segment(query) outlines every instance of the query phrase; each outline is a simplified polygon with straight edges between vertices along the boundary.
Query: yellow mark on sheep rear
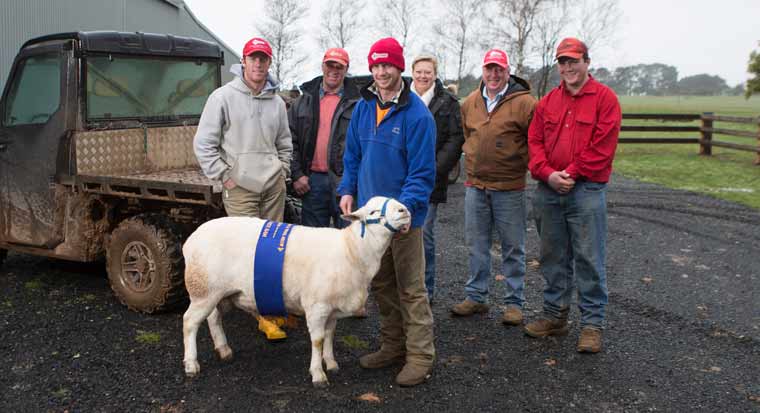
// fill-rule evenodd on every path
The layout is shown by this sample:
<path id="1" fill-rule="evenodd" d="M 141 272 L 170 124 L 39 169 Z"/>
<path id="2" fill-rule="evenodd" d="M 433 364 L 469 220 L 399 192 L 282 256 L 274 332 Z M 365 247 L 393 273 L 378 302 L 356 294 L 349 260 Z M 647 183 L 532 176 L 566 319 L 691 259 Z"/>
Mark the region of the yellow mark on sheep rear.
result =
<path id="1" fill-rule="evenodd" d="M 208 277 L 206 272 L 196 266 L 187 266 L 185 273 L 185 283 L 188 293 L 191 298 L 205 298 L 208 294 Z"/>

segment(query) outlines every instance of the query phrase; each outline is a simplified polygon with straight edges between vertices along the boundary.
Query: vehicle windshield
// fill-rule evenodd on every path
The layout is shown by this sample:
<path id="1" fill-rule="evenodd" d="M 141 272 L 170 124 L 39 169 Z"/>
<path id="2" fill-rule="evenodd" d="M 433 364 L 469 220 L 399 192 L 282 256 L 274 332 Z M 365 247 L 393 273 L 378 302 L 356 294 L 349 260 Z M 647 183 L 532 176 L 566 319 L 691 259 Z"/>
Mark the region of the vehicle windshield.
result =
<path id="1" fill-rule="evenodd" d="M 218 72 L 216 62 L 138 57 L 111 56 L 89 56 L 86 61 L 86 71 L 87 119 L 91 120 L 135 118 L 141 119 L 189 116 L 199 116 L 209 95 L 218 86 Z"/>

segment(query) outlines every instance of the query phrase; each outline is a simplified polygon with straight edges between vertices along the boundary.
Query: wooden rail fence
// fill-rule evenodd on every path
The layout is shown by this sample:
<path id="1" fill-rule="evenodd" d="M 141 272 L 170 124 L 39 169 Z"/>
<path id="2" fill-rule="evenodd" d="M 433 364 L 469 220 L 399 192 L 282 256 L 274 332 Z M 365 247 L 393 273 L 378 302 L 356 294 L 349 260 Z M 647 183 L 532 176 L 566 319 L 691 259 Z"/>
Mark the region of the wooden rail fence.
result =
<path id="1" fill-rule="evenodd" d="M 692 123 L 696 121 L 701 121 L 701 125 L 679 126 L 659 125 L 622 125 L 621 132 L 661 132 L 685 134 L 694 132 L 699 133 L 700 137 L 619 137 L 619 143 L 648 144 L 700 144 L 699 154 L 707 156 L 712 155 L 712 147 L 722 147 L 736 150 L 756 152 L 757 156 L 754 162 L 755 165 L 760 165 L 760 117 L 743 117 L 716 115 L 710 112 L 700 114 L 650 114 L 628 113 L 623 114 L 623 119 L 655 121 L 660 123 L 671 122 Z M 721 122 L 756 125 L 757 131 L 738 130 L 714 127 L 714 122 Z M 720 141 L 713 139 L 713 135 L 725 135 L 743 138 L 751 138 L 757 141 L 756 145 Z"/>

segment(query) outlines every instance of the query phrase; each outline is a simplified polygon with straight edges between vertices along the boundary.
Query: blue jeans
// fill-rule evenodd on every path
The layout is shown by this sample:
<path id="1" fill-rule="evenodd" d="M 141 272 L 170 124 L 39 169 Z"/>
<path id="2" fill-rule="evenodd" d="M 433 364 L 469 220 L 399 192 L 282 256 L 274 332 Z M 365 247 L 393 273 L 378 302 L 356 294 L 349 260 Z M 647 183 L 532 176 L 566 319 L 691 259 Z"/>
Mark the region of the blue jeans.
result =
<path id="1" fill-rule="evenodd" d="M 437 216 L 437 210 L 438 204 L 432 203 L 428 205 L 428 211 L 423 226 L 423 234 L 425 265 L 425 286 L 427 291 L 428 299 L 432 301 L 434 293 L 436 268 L 435 267 L 435 242 L 434 229 Z"/>
<path id="2" fill-rule="evenodd" d="M 348 223 L 341 219 L 339 207 L 328 173 L 310 172 L 309 181 L 310 191 L 305 194 L 302 199 L 302 225 L 313 227 L 330 227 L 332 218 L 333 221 L 332 226 L 336 228 L 344 228 Z"/>
<path id="3" fill-rule="evenodd" d="M 556 319 L 566 319 L 569 311 L 574 284 L 578 286 L 578 306 L 581 313 L 581 327 L 585 326 L 603 328 L 608 297 L 605 268 L 607 223 L 606 218 L 606 184 L 582 181 L 578 181 L 570 193 L 562 195 L 556 192 L 544 183 L 539 183 L 535 193 L 534 202 L 535 215 L 541 243 L 540 262 L 541 271 L 545 280 L 544 299 L 544 310 L 545 316 Z"/>
<path id="4" fill-rule="evenodd" d="M 470 252 L 469 262 L 470 277 L 465 286 L 465 290 L 469 299 L 481 303 L 486 302 L 491 274 L 491 257 L 492 233 L 495 228 L 501 240 L 501 251 L 502 259 L 501 272 L 506 278 L 506 289 L 505 304 L 520 307 L 524 304 L 524 282 L 526 270 L 525 261 L 526 213 L 525 190 L 503 191 L 482 190 L 474 187 L 467 187 L 465 195 L 465 239 Z"/>

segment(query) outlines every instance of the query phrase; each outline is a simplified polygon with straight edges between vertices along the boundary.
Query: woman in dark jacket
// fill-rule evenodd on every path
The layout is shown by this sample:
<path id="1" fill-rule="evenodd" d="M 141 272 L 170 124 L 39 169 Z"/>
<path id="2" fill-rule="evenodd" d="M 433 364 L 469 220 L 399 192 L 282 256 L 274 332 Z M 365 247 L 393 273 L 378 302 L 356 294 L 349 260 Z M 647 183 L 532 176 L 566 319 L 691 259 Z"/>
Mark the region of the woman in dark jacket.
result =
<path id="1" fill-rule="evenodd" d="M 441 81 L 437 79 L 437 59 L 432 56 L 423 55 L 414 59 L 412 66 L 412 73 L 413 81 L 410 90 L 421 98 L 433 115 L 436 125 L 437 132 L 436 143 L 436 179 L 435 186 L 430 198 L 430 203 L 423 229 L 426 268 L 425 269 L 425 283 L 429 300 L 433 301 L 435 278 L 435 246 L 434 229 L 437 213 L 438 203 L 446 203 L 446 198 L 449 173 L 456 164 L 461 154 L 464 140 L 459 102 L 457 97 L 444 87 Z"/>

